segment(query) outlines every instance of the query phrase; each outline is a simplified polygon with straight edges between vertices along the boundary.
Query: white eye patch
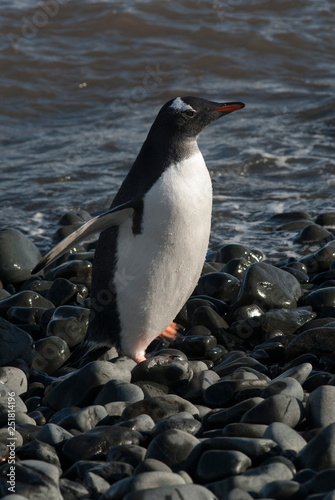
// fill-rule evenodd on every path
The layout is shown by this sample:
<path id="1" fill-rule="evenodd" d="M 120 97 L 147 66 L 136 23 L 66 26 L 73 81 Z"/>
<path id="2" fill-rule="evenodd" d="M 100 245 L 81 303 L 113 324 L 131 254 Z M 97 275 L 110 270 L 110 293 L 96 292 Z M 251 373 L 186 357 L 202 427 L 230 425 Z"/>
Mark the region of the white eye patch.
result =
<path id="1" fill-rule="evenodd" d="M 177 99 L 174 99 L 170 106 L 173 110 L 180 112 L 189 111 L 187 110 L 194 111 L 195 111 L 191 106 L 187 104 L 179 97 L 175 98 Z"/>

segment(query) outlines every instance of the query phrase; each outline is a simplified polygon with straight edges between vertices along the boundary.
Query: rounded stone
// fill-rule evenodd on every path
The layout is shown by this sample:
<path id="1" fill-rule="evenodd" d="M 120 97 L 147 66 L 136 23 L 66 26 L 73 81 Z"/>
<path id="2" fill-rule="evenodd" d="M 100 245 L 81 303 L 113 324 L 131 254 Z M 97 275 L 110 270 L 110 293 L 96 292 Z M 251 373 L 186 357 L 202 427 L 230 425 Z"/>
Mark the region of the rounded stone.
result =
<path id="1" fill-rule="evenodd" d="M 122 414 L 122 418 L 126 420 L 145 413 L 152 417 L 155 422 L 157 422 L 174 414 L 185 411 L 194 416 L 198 416 L 199 412 L 197 408 L 186 400 L 176 395 L 166 395 L 162 396 L 157 396 L 148 398 L 129 405 L 125 409 Z"/>
<path id="2" fill-rule="evenodd" d="M 296 398 L 282 394 L 280 394 L 269 397 L 255 407 L 251 409 L 242 417 L 241 422 L 247 423 L 270 424 L 274 422 L 280 422 L 284 423 L 290 427 L 293 428 L 299 423 L 302 417 L 302 406 Z"/>
<path id="3" fill-rule="evenodd" d="M 282 394 L 294 397 L 301 401 L 304 399 L 304 393 L 302 387 L 297 380 L 292 377 L 287 377 L 270 383 L 262 392 L 261 397 L 266 398 L 278 394 Z"/>
<path id="4" fill-rule="evenodd" d="M 34 352 L 34 347 L 33 340 L 30 335 L 21 329 L 2 318 L 0 318 L 0 366 L 17 366 L 23 368 L 30 368 L 33 360 Z"/>
<path id="5" fill-rule="evenodd" d="M 184 463 L 193 449 L 199 444 L 199 440 L 190 434 L 184 431 L 173 429 L 171 429 L 161 433 L 152 440 L 149 445 L 147 451 L 146 458 L 153 458 L 163 462 L 174 470 L 182 470 Z"/>
<path id="6" fill-rule="evenodd" d="M 122 380 L 111 380 L 104 385 L 99 393 L 96 398 L 94 404 L 99 405 L 104 405 L 110 402 L 117 401 L 126 401 L 132 403 L 143 400 L 144 396 L 143 392 L 141 388 L 134 384 L 129 383 Z"/>
<path id="7" fill-rule="evenodd" d="M 217 500 L 216 496 L 206 488 L 202 486 L 194 484 L 180 484 L 182 485 L 163 486 L 145 490 L 135 491 L 126 495 L 123 500 L 179 500 L 183 499 L 202 500 Z M 241 498 L 240 500 L 245 500 Z"/>
<path id="8" fill-rule="evenodd" d="M 13 228 L 0 230 L 0 280 L 6 283 L 11 283 L 15 284 L 31 278 L 31 271 L 37 264 L 41 258 L 41 254 L 36 246 L 21 232 Z"/>
<path id="9" fill-rule="evenodd" d="M 69 406 L 78 406 L 82 407 L 87 406 L 93 402 L 98 392 L 103 385 L 110 380 L 117 379 L 129 382 L 131 377 L 130 371 L 120 367 L 116 364 L 105 361 L 94 361 L 87 364 L 80 369 L 72 373 L 67 377 L 52 388 L 46 395 L 43 400 L 43 404 L 57 410 Z"/>
<path id="10" fill-rule="evenodd" d="M 27 377 L 25 373 L 20 369 L 15 367 L 9 366 L 0 367 L 0 383 L 8 385 L 8 387 L 18 395 L 20 396 L 27 391 Z"/>
<path id="11" fill-rule="evenodd" d="M 335 422 L 335 386 L 329 385 L 322 385 L 316 389 L 310 394 L 307 402 L 306 411 L 307 419 L 309 423 L 312 428 L 317 427 L 325 427 Z"/>
<path id="12" fill-rule="evenodd" d="M 241 474 L 252 465 L 251 459 L 243 453 L 233 450 L 209 450 L 202 454 L 199 460 L 196 473 L 200 481 L 206 483 L 219 480 L 232 475 Z"/>
<path id="13" fill-rule="evenodd" d="M 311 441 L 310 440 L 307 444 L 301 451 L 298 456 L 296 461 L 299 468 L 310 468 L 316 471 L 321 471 L 326 469 L 335 468 L 335 422 L 322 429 Z"/>
<path id="14" fill-rule="evenodd" d="M 169 387 L 178 386 L 182 384 L 186 385 L 193 377 L 193 373 L 187 361 L 182 361 L 176 360 L 163 356 L 156 356 L 140 363 L 135 366 L 132 371 L 132 382 L 140 381 L 144 380 L 158 382 Z"/>
<path id="15" fill-rule="evenodd" d="M 271 439 L 279 445 L 283 451 L 290 450 L 299 453 L 304 447 L 307 444 L 305 439 L 297 432 L 287 425 L 283 423 L 279 422 L 272 422 L 266 429 L 264 433 L 263 437 L 267 439 Z"/>
<path id="16" fill-rule="evenodd" d="M 109 426 L 100 426 L 78 435 L 77 435 L 66 441 L 62 448 L 63 453 L 70 461 L 74 462 L 78 460 L 98 460 L 105 459 L 110 448 L 120 444 L 133 444 L 138 445 L 140 441 L 141 435 L 137 432 L 126 428 Z"/>

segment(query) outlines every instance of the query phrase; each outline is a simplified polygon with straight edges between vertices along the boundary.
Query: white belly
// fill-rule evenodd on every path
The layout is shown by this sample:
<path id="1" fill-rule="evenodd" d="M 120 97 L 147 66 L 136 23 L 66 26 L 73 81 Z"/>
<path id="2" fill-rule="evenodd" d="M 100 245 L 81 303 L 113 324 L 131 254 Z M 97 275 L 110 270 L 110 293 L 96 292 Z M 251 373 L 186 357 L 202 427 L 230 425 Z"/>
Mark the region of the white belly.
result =
<path id="1" fill-rule="evenodd" d="M 143 357 L 145 349 L 153 339 L 162 333 L 168 327 L 192 292 L 197 282 L 205 259 L 210 233 L 212 202 L 212 189 L 210 177 L 200 152 L 184 161 L 168 168 L 144 198 L 144 208 L 141 234 L 136 235 L 132 234 L 132 219 L 121 225 L 119 229 L 117 250 L 118 254 L 115 281 L 121 328 L 121 346 L 123 353 L 134 358 Z"/>

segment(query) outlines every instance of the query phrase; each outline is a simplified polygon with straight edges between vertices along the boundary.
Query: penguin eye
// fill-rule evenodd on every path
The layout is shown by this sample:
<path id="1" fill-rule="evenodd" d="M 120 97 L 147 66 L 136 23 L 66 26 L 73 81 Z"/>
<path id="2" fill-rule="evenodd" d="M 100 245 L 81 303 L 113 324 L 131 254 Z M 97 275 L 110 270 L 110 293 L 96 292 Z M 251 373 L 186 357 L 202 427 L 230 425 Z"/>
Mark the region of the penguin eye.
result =
<path id="1" fill-rule="evenodd" d="M 186 112 L 185 110 L 185 114 L 190 117 L 194 117 L 196 113 L 194 110 L 187 110 Z"/>

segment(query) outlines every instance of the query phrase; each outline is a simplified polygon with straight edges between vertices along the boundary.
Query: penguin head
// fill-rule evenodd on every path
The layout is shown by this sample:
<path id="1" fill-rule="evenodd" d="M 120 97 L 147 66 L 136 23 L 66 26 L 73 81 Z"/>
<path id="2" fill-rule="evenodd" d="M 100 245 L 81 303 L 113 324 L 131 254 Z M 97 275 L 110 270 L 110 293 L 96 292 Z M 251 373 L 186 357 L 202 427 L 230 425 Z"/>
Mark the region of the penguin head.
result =
<path id="1" fill-rule="evenodd" d="M 206 100 L 198 97 L 187 96 L 185 97 L 178 97 L 167 102 L 161 109 L 153 125 L 153 128 L 163 129 L 172 136 L 178 136 L 179 140 L 183 139 L 188 140 L 192 139 L 196 140 L 202 130 L 222 116 L 242 108 L 246 105 L 241 102 L 218 103 Z"/>

